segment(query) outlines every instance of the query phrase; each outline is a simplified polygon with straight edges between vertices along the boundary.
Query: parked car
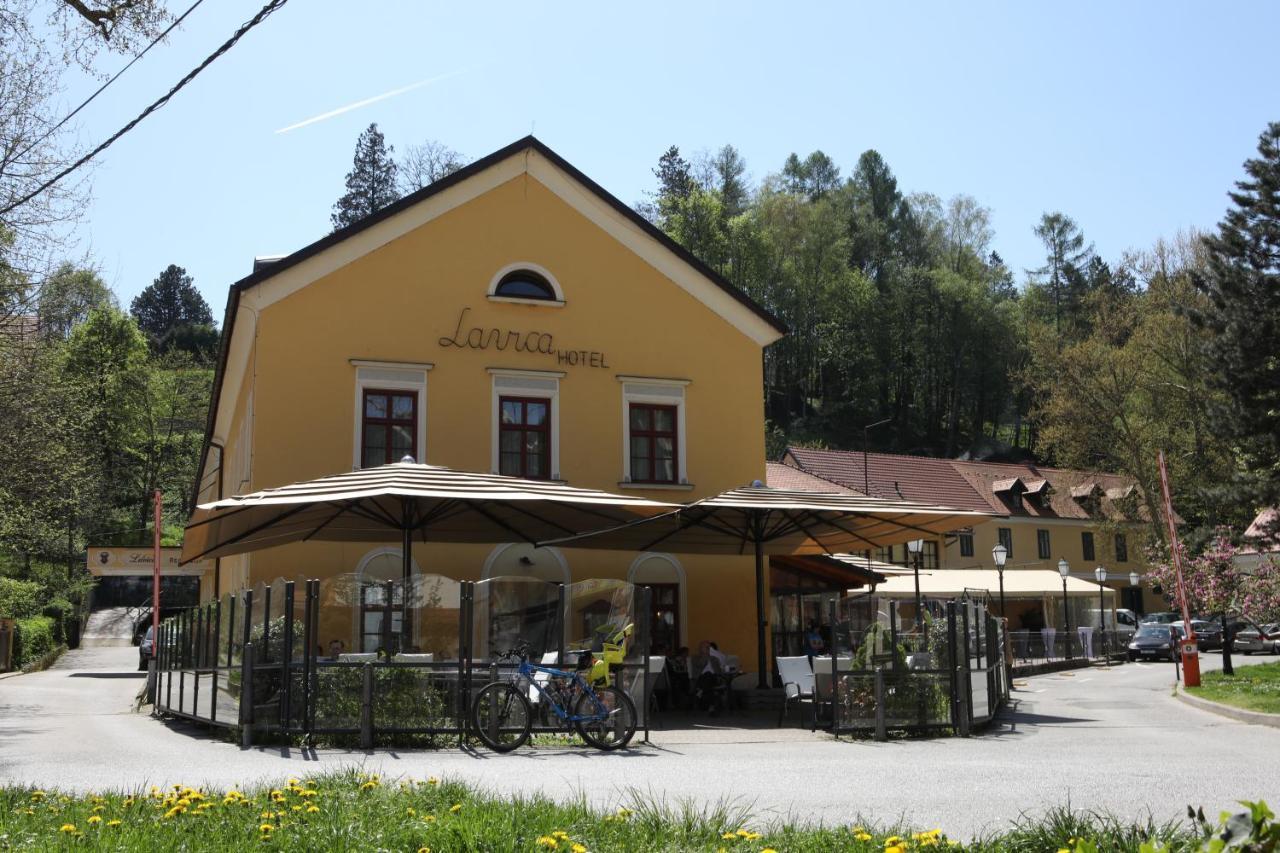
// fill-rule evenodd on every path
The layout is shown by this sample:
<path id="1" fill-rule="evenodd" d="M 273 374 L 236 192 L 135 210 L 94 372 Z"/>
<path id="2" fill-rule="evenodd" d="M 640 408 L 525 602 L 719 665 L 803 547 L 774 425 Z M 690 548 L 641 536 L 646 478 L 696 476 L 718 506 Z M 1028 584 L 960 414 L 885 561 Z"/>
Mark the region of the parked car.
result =
<path id="1" fill-rule="evenodd" d="M 1280 625 L 1259 626 L 1250 624 L 1235 633 L 1233 645 L 1233 649 L 1246 655 L 1257 653 L 1280 653 Z"/>
<path id="2" fill-rule="evenodd" d="M 148 669 L 149 664 L 154 652 L 154 627 L 148 627 L 139 645 L 139 671 L 144 671 Z"/>
<path id="3" fill-rule="evenodd" d="M 1127 656 L 1130 661 L 1141 659 L 1160 659 L 1173 661 L 1178 659 L 1178 643 L 1183 635 L 1180 629 L 1172 624 L 1147 623 L 1140 626 L 1128 646 Z"/>
<path id="4" fill-rule="evenodd" d="M 1201 652 L 1223 648 L 1222 628 L 1220 623 L 1206 620 L 1192 619 L 1191 625 L 1196 636 L 1197 648 Z M 1183 621 L 1179 620 L 1170 624 L 1178 628 L 1185 637 L 1186 633 Z"/>
<path id="5" fill-rule="evenodd" d="M 1181 614 L 1174 612 L 1158 612 L 1141 616 L 1141 624 L 1166 624 L 1181 621 Z"/>

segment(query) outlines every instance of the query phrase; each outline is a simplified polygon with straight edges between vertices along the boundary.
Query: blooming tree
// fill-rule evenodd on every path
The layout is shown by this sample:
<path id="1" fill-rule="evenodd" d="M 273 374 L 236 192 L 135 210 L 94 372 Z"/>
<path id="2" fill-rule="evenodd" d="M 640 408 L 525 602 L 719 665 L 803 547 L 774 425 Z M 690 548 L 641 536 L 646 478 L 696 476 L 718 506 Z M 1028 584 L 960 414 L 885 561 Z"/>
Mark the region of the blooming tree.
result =
<path id="1" fill-rule="evenodd" d="M 1219 530 L 1200 555 L 1183 561 L 1183 577 L 1190 611 L 1194 613 L 1238 612 L 1257 622 L 1270 622 L 1280 618 L 1280 566 L 1275 557 L 1260 555 L 1257 561 L 1236 559 L 1246 552 L 1231 543 L 1226 530 Z M 1171 561 L 1167 556 L 1151 560 L 1147 578 L 1149 583 L 1160 588 L 1166 598 L 1175 609 L 1179 606 L 1177 598 L 1177 576 Z"/>

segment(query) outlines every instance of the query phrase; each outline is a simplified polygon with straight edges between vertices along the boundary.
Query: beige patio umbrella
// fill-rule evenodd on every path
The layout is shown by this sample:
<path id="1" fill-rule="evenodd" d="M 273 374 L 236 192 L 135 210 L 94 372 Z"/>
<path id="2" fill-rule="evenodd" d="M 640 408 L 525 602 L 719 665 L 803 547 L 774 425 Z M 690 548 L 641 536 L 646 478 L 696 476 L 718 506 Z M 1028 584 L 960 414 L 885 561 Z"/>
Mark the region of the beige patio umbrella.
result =
<path id="1" fill-rule="evenodd" d="M 834 554 L 886 546 L 967 527 L 997 516 L 993 513 L 970 511 L 915 502 L 841 493 L 817 492 L 769 488 L 757 481 L 750 486 L 719 493 L 676 510 L 589 533 L 541 541 L 541 545 L 562 544 L 580 547 L 646 551 L 660 547 L 675 552 L 721 554 L 754 552 L 755 566 L 759 687 L 766 688 L 764 554 Z"/>
<path id="2" fill-rule="evenodd" d="M 269 489 L 199 505 L 186 527 L 180 562 L 239 554 L 300 541 L 402 541 L 404 581 L 411 576 L 412 541 L 478 543 L 519 541 L 528 543 L 576 534 L 584 530 L 620 524 L 673 509 L 678 505 L 542 481 L 460 471 L 445 467 L 414 463 L 408 456 L 404 461 Z"/>

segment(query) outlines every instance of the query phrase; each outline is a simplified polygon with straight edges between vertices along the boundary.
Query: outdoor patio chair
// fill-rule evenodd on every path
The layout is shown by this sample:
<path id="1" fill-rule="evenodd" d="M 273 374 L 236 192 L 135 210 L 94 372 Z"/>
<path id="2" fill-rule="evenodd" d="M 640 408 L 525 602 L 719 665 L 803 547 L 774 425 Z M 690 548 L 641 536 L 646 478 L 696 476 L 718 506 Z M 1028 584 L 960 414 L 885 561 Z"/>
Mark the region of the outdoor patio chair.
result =
<path id="1" fill-rule="evenodd" d="M 833 678 L 829 668 L 817 668 L 814 674 L 813 716 L 811 720 L 811 731 L 816 731 L 818 715 L 825 708 L 832 708 L 832 720 L 834 724 Z"/>
<path id="2" fill-rule="evenodd" d="M 780 677 L 783 683 L 783 700 L 778 722 L 780 728 L 792 703 L 813 705 L 815 684 L 814 673 L 808 656 L 796 656 L 794 657 L 777 657 L 776 661 Z"/>

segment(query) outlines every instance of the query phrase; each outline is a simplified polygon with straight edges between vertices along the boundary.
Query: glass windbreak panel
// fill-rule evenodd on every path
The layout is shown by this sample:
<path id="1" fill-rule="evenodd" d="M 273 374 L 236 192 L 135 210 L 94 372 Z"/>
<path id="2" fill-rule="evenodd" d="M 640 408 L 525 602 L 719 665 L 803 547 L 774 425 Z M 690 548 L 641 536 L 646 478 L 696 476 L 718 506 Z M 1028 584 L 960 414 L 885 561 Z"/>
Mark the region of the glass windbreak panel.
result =
<path id="1" fill-rule="evenodd" d="M 635 626 L 637 622 L 634 604 L 637 597 L 636 586 L 623 581 L 608 579 L 591 579 L 566 586 L 565 638 L 566 647 L 570 649 L 589 649 L 597 652 L 603 650 L 605 643 L 612 643 L 618 633 L 628 625 Z M 627 643 L 629 655 L 633 653 L 637 637 L 633 634 L 632 640 Z"/>
<path id="2" fill-rule="evenodd" d="M 358 652 L 360 648 L 361 624 L 361 587 L 358 576 L 354 572 L 323 578 L 320 583 L 317 610 L 318 621 L 315 636 L 323 658 L 334 659 L 345 653 Z"/>
<path id="3" fill-rule="evenodd" d="M 488 579 L 477 583 L 474 588 L 473 625 L 473 645 L 477 661 L 489 660 L 502 652 L 515 648 L 522 641 L 528 644 L 532 660 L 538 661 L 549 651 L 554 652 L 559 648 L 561 626 L 558 585 L 533 578 L 508 576 Z"/>
<path id="4" fill-rule="evenodd" d="M 461 586 L 458 581 L 439 575 L 413 575 L 408 594 L 411 631 L 407 653 L 431 655 L 433 662 L 459 659 L 459 633 L 461 614 Z"/>

